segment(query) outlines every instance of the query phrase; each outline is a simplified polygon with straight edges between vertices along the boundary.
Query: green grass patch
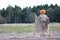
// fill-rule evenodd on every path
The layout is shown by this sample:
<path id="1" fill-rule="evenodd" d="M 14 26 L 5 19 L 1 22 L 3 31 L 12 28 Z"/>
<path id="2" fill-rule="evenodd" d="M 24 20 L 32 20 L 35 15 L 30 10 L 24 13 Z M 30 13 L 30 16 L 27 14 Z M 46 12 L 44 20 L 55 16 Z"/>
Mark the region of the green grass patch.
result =
<path id="1" fill-rule="evenodd" d="M 51 27 L 53 26 L 49 27 L 50 31 L 60 31 L 60 27 Z"/>
<path id="2" fill-rule="evenodd" d="M 12 26 L 4 27 L 0 27 L 0 33 L 9 33 L 13 32 L 20 33 L 31 32 L 34 30 L 34 26 L 31 25 L 27 26 L 23 26 L 17 25 L 13 27 Z M 49 27 L 50 31 L 60 31 L 60 27 L 51 27 L 53 26 Z"/>
<path id="3" fill-rule="evenodd" d="M 31 32 L 35 29 L 34 28 L 33 26 L 18 26 L 18 25 L 14 27 L 10 26 L 6 27 L 0 27 L 0 33 L 6 33 L 15 32 L 20 33 Z"/>

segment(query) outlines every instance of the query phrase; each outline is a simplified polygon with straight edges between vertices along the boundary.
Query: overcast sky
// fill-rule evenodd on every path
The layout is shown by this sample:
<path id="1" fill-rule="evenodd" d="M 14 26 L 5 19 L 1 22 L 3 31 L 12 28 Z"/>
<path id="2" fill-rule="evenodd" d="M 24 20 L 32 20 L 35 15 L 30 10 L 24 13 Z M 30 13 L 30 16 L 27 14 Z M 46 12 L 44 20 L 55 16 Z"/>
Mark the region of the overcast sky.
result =
<path id="1" fill-rule="evenodd" d="M 14 7 L 16 5 L 21 7 L 22 8 L 29 7 L 29 6 L 33 7 L 35 4 L 35 6 L 39 5 L 43 4 L 42 5 L 46 4 L 50 5 L 51 4 L 55 4 L 53 5 L 58 4 L 60 7 L 60 0 L 0 0 L 0 9 L 5 8 L 10 4 L 10 5 Z"/>

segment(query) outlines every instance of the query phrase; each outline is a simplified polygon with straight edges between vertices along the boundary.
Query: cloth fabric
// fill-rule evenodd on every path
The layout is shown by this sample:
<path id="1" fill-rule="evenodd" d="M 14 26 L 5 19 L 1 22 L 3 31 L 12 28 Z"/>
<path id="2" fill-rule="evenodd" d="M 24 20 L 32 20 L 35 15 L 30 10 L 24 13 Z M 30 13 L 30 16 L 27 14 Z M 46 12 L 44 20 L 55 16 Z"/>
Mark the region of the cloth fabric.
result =
<path id="1" fill-rule="evenodd" d="M 35 16 L 35 22 L 36 28 L 36 32 L 47 31 L 49 20 L 49 18 L 45 15 L 41 15 L 37 16 L 39 17 Z"/>

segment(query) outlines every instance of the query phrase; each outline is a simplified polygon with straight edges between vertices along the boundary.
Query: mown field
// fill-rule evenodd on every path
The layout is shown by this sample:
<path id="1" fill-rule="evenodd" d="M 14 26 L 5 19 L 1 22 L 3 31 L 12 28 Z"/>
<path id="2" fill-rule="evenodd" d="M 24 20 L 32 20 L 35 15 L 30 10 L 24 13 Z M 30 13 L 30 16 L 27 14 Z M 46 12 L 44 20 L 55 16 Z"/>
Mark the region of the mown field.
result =
<path id="1" fill-rule="evenodd" d="M 26 26 L 19 25 L 15 25 L 17 26 L 12 26 L 4 27 L 0 26 L 0 33 L 9 33 L 13 32 L 20 33 L 24 33 L 33 32 L 34 30 L 34 26 L 32 25 L 24 25 Z M 49 26 L 50 31 L 60 31 L 60 26 L 58 27 Z"/>

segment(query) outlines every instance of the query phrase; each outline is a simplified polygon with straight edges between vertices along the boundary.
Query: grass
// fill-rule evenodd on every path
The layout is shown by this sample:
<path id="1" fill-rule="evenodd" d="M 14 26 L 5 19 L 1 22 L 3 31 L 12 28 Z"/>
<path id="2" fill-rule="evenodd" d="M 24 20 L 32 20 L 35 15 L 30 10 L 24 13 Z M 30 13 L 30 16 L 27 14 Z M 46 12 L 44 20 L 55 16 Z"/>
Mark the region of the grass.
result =
<path id="1" fill-rule="evenodd" d="M 49 26 L 50 31 L 60 31 L 60 27 L 55 27 L 51 26 L 50 28 Z"/>
<path id="2" fill-rule="evenodd" d="M 18 25 L 14 27 L 10 26 L 6 27 L 0 27 L 0 33 L 8 33 L 13 32 L 22 33 L 27 32 L 31 32 L 35 29 L 34 28 L 33 26 L 18 26 Z"/>
<path id="3" fill-rule="evenodd" d="M 20 33 L 31 32 L 34 30 L 34 26 L 31 25 L 27 26 L 21 26 L 17 25 L 14 27 L 10 26 L 6 27 L 0 27 L 0 33 L 9 33 L 13 32 Z M 60 27 L 51 27 L 53 26 L 49 27 L 50 31 L 60 31 Z"/>

